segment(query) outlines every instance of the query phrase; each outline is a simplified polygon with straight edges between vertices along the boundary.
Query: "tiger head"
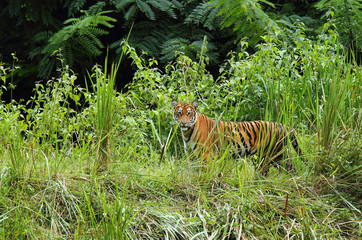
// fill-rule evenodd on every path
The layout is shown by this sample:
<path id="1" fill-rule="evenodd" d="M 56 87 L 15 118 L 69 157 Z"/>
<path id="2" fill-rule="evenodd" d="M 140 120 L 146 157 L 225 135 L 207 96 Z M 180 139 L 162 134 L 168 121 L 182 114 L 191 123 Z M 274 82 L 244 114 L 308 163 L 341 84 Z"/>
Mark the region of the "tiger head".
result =
<path id="1" fill-rule="evenodd" d="M 187 103 L 180 103 L 179 104 L 177 100 L 172 100 L 172 104 L 174 108 L 174 118 L 177 123 L 182 131 L 186 132 L 192 128 L 195 124 L 197 120 L 197 114 L 196 110 L 199 104 L 197 100 L 193 101 L 191 104 Z"/>

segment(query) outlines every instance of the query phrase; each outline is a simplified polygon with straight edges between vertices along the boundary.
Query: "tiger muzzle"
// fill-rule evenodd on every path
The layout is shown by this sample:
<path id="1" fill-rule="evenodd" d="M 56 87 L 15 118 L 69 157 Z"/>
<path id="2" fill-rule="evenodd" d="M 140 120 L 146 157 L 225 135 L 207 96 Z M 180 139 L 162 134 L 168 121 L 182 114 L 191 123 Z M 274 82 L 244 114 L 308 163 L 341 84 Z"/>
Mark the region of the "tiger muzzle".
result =
<path id="1" fill-rule="evenodd" d="M 186 124 L 185 124 L 181 122 L 180 125 L 180 129 L 183 131 L 188 131 L 191 127 Z"/>

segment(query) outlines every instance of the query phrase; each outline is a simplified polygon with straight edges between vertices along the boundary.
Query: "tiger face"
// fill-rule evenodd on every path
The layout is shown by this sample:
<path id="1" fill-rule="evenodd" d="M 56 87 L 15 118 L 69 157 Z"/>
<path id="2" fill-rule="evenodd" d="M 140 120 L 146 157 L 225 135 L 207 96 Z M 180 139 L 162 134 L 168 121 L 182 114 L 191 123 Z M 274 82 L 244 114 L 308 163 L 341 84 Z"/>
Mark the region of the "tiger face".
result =
<path id="1" fill-rule="evenodd" d="M 181 131 L 186 132 L 194 127 L 195 124 L 197 120 L 197 114 L 196 110 L 199 104 L 196 100 L 191 103 L 193 104 L 183 103 L 178 103 L 177 100 L 172 100 L 172 104 L 174 108 L 174 118 L 181 130 Z"/>

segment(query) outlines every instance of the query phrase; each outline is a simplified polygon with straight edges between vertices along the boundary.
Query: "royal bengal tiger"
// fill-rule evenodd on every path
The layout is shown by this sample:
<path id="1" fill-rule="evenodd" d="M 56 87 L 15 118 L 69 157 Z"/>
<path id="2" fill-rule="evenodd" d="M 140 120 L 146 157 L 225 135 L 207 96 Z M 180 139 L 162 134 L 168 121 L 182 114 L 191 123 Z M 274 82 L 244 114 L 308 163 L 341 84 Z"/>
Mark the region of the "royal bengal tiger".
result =
<path id="1" fill-rule="evenodd" d="M 300 156 L 303 156 L 295 137 L 295 129 L 290 130 L 279 123 L 266 121 L 231 122 L 214 120 L 203 114 L 197 112 L 197 108 L 200 103 L 196 100 L 191 103 L 180 103 L 176 100 L 172 100 L 172 104 L 174 108 L 174 118 L 177 123 L 181 131 L 183 139 L 187 146 L 198 153 L 203 160 L 204 164 L 213 156 L 217 155 L 220 149 L 229 147 L 230 151 L 234 154 L 242 156 L 251 156 L 258 153 L 262 157 L 263 161 L 267 161 L 277 167 L 277 163 L 283 158 L 284 147 L 287 143 L 287 139 L 290 139 L 293 147 Z M 294 168 L 289 159 L 288 162 L 288 171 Z M 264 168 L 263 174 L 267 175 L 269 167 Z M 302 157 L 303 161 L 307 160 Z"/>

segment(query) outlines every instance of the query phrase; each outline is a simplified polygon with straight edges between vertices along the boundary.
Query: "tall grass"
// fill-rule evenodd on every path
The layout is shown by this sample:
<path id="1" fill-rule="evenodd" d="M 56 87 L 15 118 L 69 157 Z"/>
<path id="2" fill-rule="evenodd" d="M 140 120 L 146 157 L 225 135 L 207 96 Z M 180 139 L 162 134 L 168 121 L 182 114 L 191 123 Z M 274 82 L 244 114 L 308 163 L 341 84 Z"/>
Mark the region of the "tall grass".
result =
<path id="1" fill-rule="evenodd" d="M 243 50 L 238 54 L 231 54 L 226 64 L 220 70 L 220 78 L 214 79 L 205 68 L 208 59 L 200 58 L 196 62 L 181 54 L 161 72 L 155 59 L 140 58 L 130 46 L 125 50 L 135 63 L 134 80 L 127 93 L 118 93 L 113 89 L 118 65 L 98 67 L 89 76 L 94 82 L 94 91 L 85 90 L 75 85 L 76 75 L 65 65 L 60 72 L 60 77 L 52 80 L 49 85 L 37 84 L 33 99 L 26 106 L 19 103 L 0 103 L 0 227 L 0 239 L 357 239 L 361 237 L 361 143 L 360 139 L 361 101 L 361 68 L 333 45 L 322 41 L 315 45 L 303 41 L 294 49 L 284 49 L 274 39 L 267 39 L 255 54 L 249 55 Z M 181 137 L 173 122 L 171 100 L 177 95 L 180 101 L 200 100 L 199 111 L 215 119 L 237 121 L 266 119 L 279 122 L 297 130 L 299 143 L 309 162 L 305 164 L 292 155 L 291 159 L 296 168 L 294 173 L 271 170 L 267 178 L 259 178 L 259 171 L 253 161 L 258 162 L 258 158 L 233 158 L 227 148 L 208 163 L 207 171 L 201 171 L 202 165 L 194 154 L 185 155 Z M 77 111 L 70 107 L 70 100 L 77 106 Z M 102 174 L 94 174 L 99 169 L 103 169 Z"/>
<path id="2" fill-rule="evenodd" d="M 104 73 L 102 72 L 101 68 L 97 66 L 95 67 L 96 89 L 95 89 L 97 98 L 95 108 L 96 110 L 94 127 L 96 131 L 97 139 L 97 146 L 96 150 L 97 154 L 97 157 L 94 168 L 99 169 L 106 166 L 110 161 L 111 156 L 111 152 L 109 148 L 109 134 L 112 130 L 114 107 L 114 100 L 115 96 L 114 89 L 115 80 L 118 68 L 118 66 L 112 65 L 110 73 L 107 72 L 108 63 L 106 59 Z"/>
<path id="3" fill-rule="evenodd" d="M 110 133 L 112 132 L 112 127 L 114 124 L 115 100 L 115 84 L 119 67 L 121 63 L 123 56 L 126 51 L 126 46 L 124 46 L 119 61 L 118 59 L 118 64 L 111 64 L 110 72 L 108 72 L 108 55 L 106 58 L 104 66 L 106 67 L 102 70 L 100 66 L 96 65 L 94 68 L 94 75 L 89 75 L 92 85 L 96 87 L 92 89 L 96 94 L 95 112 L 96 112 L 95 116 L 94 127 L 97 137 L 97 146 L 96 150 L 97 154 L 97 158 L 95 162 L 94 168 L 99 170 L 106 167 L 110 162 L 111 156 L 111 152 L 109 142 Z M 96 83 L 95 85 L 92 80 L 94 76 Z"/>

